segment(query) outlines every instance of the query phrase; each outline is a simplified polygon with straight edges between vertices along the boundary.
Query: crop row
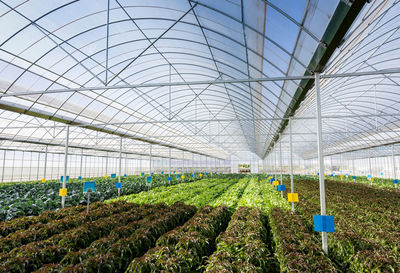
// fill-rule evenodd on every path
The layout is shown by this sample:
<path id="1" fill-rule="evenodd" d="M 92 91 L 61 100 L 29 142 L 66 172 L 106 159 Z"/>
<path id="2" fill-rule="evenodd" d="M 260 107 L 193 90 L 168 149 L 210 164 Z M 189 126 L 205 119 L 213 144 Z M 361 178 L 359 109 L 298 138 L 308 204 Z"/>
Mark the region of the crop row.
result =
<path id="1" fill-rule="evenodd" d="M 32 215 L 37 215 L 46 210 L 54 210 L 60 207 L 60 203 L 59 190 L 62 185 L 58 182 L 46 182 L 44 183 L 39 182 L 35 183 L 13 183 L 2 186 L 0 193 L 0 221 L 4 221 L 23 216 Z M 99 178 L 95 180 L 96 182 L 96 192 L 92 193 L 90 198 L 92 202 L 99 201 L 103 201 L 117 196 L 117 190 L 115 184 L 119 179 L 113 178 Z M 83 182 L 79 181 L 75 182 L 68 182 L 67 187 L 66 206 L 74 206 L 80 204 L 85 204 L 87 198 L 83 191 Z M 129 176 L 122 179 L 123 185 L 121 191 L 121 195 L 125 195 L 137 193 L 143 191 L 147 191 L 149 188 L 145 181 L 146 177 L 134 176 Z M 197 175 L 194 179 L 188 174 L 184 180 L 177 179 L 173 175 L 171 181 L 167 181 L 167 175 L 154 175 L 151 184 L 152 188 L 168 184 L 172 185 L 183 182 L 190 182 L 200 179 Z"/>
<path id="2" fill-rule="evenodd" d="M 218 240 L 217 249 L 209 258 L 207 263 L 205 272 L 243 272 L 244 268 L 247 272 L 276 272 L 277 265 L 273 255 L 271 245 L 268 241 L 269 239 L 266 220 L 266 216 L 257 208 L 239 207 L 232 217 L 226 231 L 219 235 Z"/>
<path id="3" fill-rule="evenodd" d="M 230 213 L 226 206 L 220 206 L 216 208 L 209 206 L 205 206 L 191 219 L 182 226 L 175 229 L 165 234 L 158 239 L 156 243 L 156 247 L 151 249 L 143 256 L 139 258 L 135 258 L 131 263 L 127 271 L 140 273 L 151 272 L 196 272 L 203 265 L 205 257 L 212 253 L 209 251 L 214 248 L 214 242 L 219 233 L 225 229 L 230 219 Z"/>
<path id="4" fill-rule="evenodd" d="M 58 229 L 58 233 L 43 235 L 40 240 L 33 239 L 32 242 L 19 246 L 6 253 L 2 253 L 0 257 L 0 272 L 31 272 L 37 270 L 41 272 L 102 272 L 95 269 L 99 267 L 105 268 L 109 266 L 123 270 L 134 257 L 139 256 L 147 250 L 159 236 L 178 225 L 182 224 L 192 216 L 196 210 L 193 206 L 188 206 L 181 203 L 168 207 L 164 204 L 146 205 L 140 205 L 117 202 L 92 211 L 89 222 L 82 222 L 79 226 L 71 225 L 69 229 Z"/>
<path id="5" fill-rule="evenodd" d="M 352 272 L 388 271 L 395 272 L 400 271 L 400 234 L 397 229 L 400 222 L 400 214 L 398 210 L 400 195 L 395 190 L 375 188 L 361 184 L 327 181 L 326 188 L 327 213 L 335 216 L 335 232 L 328 236 L 330 255 L 345 271 Z M 319 214 L 319 193 L 318 182 L 307 180 L 296 181 L 295 187 L 300 194 L 301 201 L 298 206 L 298 210 L 308 226 L 312 227 L 312 214 Z"/>

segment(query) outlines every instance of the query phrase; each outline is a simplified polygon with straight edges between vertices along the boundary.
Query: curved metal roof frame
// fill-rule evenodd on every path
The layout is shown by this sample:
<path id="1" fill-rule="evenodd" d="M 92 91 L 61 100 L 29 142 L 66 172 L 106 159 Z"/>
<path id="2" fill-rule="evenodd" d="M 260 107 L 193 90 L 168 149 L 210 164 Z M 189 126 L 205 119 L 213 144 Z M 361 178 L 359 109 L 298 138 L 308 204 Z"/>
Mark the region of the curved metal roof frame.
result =
<path id="1" fill-rule="evenodd" d="M 103 1 L 60 1 L 44 4 L 37 0 L 23 1 L 0 1 L 1 25 L 9 27 L 0 34 L 0 90 L 5 94 L 62 88 L 71 88 L 71 93 L 0 97 L 0 128 L 1 133 L 15 139 L 31 139 L 51 143 L 61 143 L 64 137 L 59 123 L 72 124 L 70 141 L 77 144 L 92 145 L 84 138 L 89 138 L 102 147 L 116 147 L 116 139 L 106 135 L 111 134 L 184 150 L 224 158 L 244 147 L 262 157 L 282 126 L 280 120 L 291 108 L 296 90 L 300 88 L 301 81 L 230 83 L 211 85 L 160 87 L 120 88 L 80 92 L 73 90 L 78 87 L 177 81 L 186 82 L 202 79 L 208 80 L 269 77 L 310 74 L 309 64 L 314 51 L 327 46 L 321 39 L 340 1 L 305 0 L 296 2 L 251 0 L 197 1 L 186 0 L 164 1 L 154 0 L 137 3 L 117 0 Z M 10 110 L 21 114 L 7 118 Z M 279 27 L 285 27 L 285 33 L 281 33 Z"/>

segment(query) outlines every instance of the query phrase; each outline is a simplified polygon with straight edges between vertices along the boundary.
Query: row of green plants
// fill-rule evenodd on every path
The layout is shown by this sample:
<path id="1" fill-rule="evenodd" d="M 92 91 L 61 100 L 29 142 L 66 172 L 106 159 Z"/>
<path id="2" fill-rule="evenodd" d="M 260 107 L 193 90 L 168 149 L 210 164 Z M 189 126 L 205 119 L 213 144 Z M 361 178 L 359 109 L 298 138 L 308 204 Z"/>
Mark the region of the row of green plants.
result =
<path id="1" fill-rule="evenodd" d="M 165 234 L 158 239 L 155 247 L 149 250 L 146 254 L 139 258 L 135 258 L 129 265 L 127 272 L 145 273 L 156 272 L 199 272 L 205 261 L 205 259 L 211 252 L 214 247 L 215 239 L 221 231 L 225 229 L 230 219 L 230 213 L 227 207 L 221 206 L 214 208 L 210 206 L 204 206 L 197 214 L 182 226 L 175 229 Z"/>
<path id="2" fill-rule="evenodd" d="M 360 183 L 377 187 L 384 188 L 395 188 L 394 179 L 390 178 L 374 177 L 372 183 L 368 177 L 364 175 L 357 175 L 355 180 L 352 179 L 353 175 L 349 174 L 348 174 L 347 178 L 344 174 L 343 177 L 340 177 L 340 174 L 337 174 L 333 176 L 329 175 L 324 176 L 328 180 L 346 182 Z M 298 175 L 296 176 L 300 179 L 307 179 L 318 180 L 320 176 L 316 175 Z"/>
<path id="3" fill-rule="evenodd" d="M 188 184 L 180 184 L 172 186 L 162 186 L 146 192 L 124 196 L 106 201 L 108 202 L 112 202 L 121 200 L 140 204 L 147 203 L 165 202 L 167 204 L 172 204 L 176 202 L 182 202 L 199 207 L 203 206 L 217 199 L 237 183 L 243 175 L 224 175 L 221 177 L 204 179 Z"/>
<path id="4" fill-rule="evenodd" d="M 217 249 L 208 259 L 206 266 L 205 272 L 209 273 L 214 272 L 231 272 L 236 273 L 245 271 L 248 272 L 277 272 L 278 266 L 274 257 L 269 238 L 269 233 L 267 229 L 267 218 L 258 208 L 239 207 L 233 215 L 225 232 L 221 233 L 217 239 Z"/>
<path id="5" fill-rule="evenodd" d="M 363 184 L 340 182 L 331 180 L 326 183 L 327 214 L 335 216 L 335 232 L 328 235 L 329 253 L 331 259 L 345 272 L 400 272 L 400 243 L 398 227 L 400 223 L 400 213 L 398 209 L 400 202 L 400 193 L 393 189 L 369 187 Z M 312 227 L 313 214 L 319 214 L 319 183 L 314 180 L 296 180 L 295 187 L 299 193 L 301 201 L 296 208 L 308 227 Z M 315 236 L 319 240 L 319 233 Z"/>
<path id="6" fill-rule="evenodd" d="M 2 186 L 0 193 L 0 221 L 7 221 L 17 217 L 37 215 L 46 210 L 55 210 L 61 207 L 59 190 L 63 185 L 58 181 L 56 182 L 16 183 L 11 183 Z M 102 201 L 118 196 L 118 191 L 115 184 L 119 178 L 103 178 L 95 178 L 96 186 L 96 191 L 90 195 L 91 202 Z M 67 184 L 66 206 L 74 206 L 80 204 L 86 204 L 87 200 L 87 195 L 83 193 L 83 182 L 76 179 L 71 179 Z M 150 188 L 146 181 L 146 177 L 136 176 L 130 176 L 122 178 L 122 187 L 120 191 L 120 195 L 127 195 L 149 190 Z M 155 174 L 152 178 L 151 188 L 167 185 L 173 185 L 184 182 L 191 182 L 200 179 L 199 174 L 192 178 L 191 174 L 186 174 L 184 179 L 178 179 L 175 174 L 171 176 L 171 181 L 167 180 L 168 175 Z"/>
<path id="7" fill-rule="evenodd" d="M 123 271 L 134 257 L 139 256 L 152 246 L 153 242 L 164 233 L 188 220 L 196 211 L 195 207 L 179 203 L 169 207 L 164 204 L 155 204 L 139 205 L 131 203 L 116 202 L 99 208 L 91 221 L 83 223 L 81 225 L 64 230 L 50 236 L 44 240 L 36 240 L 15 248 L 9 252 L 2 253 L 0 257 L 0 272 L 104 272 L 107 267 L 109 272 Z"/>

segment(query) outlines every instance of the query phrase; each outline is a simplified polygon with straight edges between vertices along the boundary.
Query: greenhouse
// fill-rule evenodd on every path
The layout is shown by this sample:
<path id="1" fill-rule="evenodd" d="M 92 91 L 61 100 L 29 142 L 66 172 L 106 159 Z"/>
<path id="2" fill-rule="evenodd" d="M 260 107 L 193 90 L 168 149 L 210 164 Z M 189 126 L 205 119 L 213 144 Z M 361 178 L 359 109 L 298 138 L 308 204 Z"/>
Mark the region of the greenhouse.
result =
<path id="1" fill-rule="evenodd" d="M 90 272 L 222 272 L 400 272 L 400 188 L 400 0 L 58 0 L 0 0 L 0 272 Z"/>

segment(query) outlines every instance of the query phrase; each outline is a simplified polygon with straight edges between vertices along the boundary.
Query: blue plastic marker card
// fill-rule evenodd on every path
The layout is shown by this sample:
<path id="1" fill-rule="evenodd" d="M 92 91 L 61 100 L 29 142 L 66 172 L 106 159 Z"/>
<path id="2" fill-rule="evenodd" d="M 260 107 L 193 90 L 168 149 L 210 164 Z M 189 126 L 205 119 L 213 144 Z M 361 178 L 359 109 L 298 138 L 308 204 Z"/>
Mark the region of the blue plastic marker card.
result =
<path id="1" fill-rule="evenodd" d="M 79 175 L 78 180 L 82 180 L 82 177 L 80 176 Z"/>
<path id="2" fill-rule="evenodd" d="M 124 174 L 124 177 L 127 177 L 127 174 Z"/>
<path id="3" fill-rule="evenodd" d="M 194 178 L 195 176 L 195 174 L 192 174 L 191 177 Z"/>
<path id="4" fill-rule="evenodd" d="M 90 192 L 95 192 L 95 183 L 94 181 L 90 181 L 88 182 L 84 182 L 83 185 L 83 193 L 87 193 L 90 189 L 92 191 Z"/>
<path id="5" fill-rule="evenodd" d="M 122 183 L 121 182 L 117 182 L 116 185 L 117 190 L 118 189 L 122 188 Z"/>
<path id="6" fill-rule="evenodd" d="M 152 178 L 153 177 L 149 176 L 147 177 L 146 178 L 146 183 L 151 183 L 152 179 Z"/>
<path id="7" fill-rule="evenodd" d="M 111 177 L 112 178 L 116 178 L 116 174 L 115 173 L 111 174 L 110 178 Z"/>
<path id="8" fill-rule="evenodd" d="M 170 180 L 172 179 L 170 175 L 167 179 L 168 181 L 172 181 Z"/>
<path id="9" fill-rule="evenodd" d="M 69 180 L 69 176 L 66 176 L 66 182 L 70 181 Z M 63 182 L 63 177 L 62 175 L 60 181 Z"/>
<path id="10" fill-rule="evenodd" d="M 352 176 L 352 179 L 355 180 L 356 178 L 356 176 Z"/>
<path id="11" fill-rule="evenodd" d="M 326 215 L 314 215 L 314 231 L 323 232 L 333 232 L 335 231 L 334 222 L 334 216 Z"/>
<path id="12" fill-rule="evenodd" d="M 399 180 L 398 179 L 394 179 L 393 182 L 395 184 L 399 184 Z"/>
<path id="13" fill-rule="evenodd" d="M 278 191 L 285 191 L 285 185 L 278 185 Z"/>

